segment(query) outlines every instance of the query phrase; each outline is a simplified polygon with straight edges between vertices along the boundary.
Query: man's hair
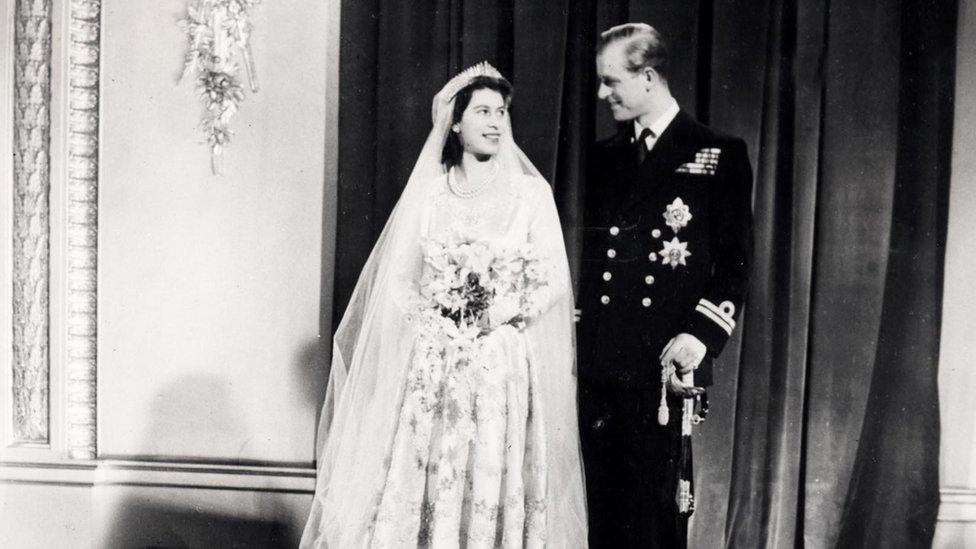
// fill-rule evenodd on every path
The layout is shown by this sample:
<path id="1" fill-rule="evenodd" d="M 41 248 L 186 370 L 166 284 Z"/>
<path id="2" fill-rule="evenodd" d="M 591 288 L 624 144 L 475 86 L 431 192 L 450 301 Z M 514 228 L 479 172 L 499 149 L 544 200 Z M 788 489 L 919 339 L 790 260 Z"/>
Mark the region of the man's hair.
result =
<path id="1" fill-rule="evenodd" d="M 471 82 L 459 91 L 454 98 L 454 106 L 452 114 L 452 125 L 460 122 L 464 112 L 469 104 L 474 92 L 480 89 L 490 89 L 500 94 L 506 105 L 510 104 L 512 93 L 512 86 L 505 78 L 482 75 L 473 78 Z M 448 135 L 442 154 L 442 162 L 448 169 L 460 163 L 463 153 L 463 147 L 457 134 L 452 131 Z"/>
<path id="2" fill-rule="evenodd" d="M 628 70 L 635 72 L 648 67 L 653 69 L 666 81 L 668 77 L 668 50 L 663 38 L 656 29 L 644 23 L 627 23 L 610 28 L 602 33 L 597 43 L 597 52 L 598 56 L 610 44 L 620 41 L 624 41 L 624 50 Z"/>

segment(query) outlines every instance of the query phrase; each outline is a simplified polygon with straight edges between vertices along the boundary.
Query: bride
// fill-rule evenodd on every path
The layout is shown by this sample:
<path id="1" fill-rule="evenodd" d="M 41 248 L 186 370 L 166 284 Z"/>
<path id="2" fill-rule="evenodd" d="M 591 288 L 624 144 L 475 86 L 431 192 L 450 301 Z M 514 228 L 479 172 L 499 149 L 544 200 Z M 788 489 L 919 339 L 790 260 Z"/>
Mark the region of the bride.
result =
<path id="1" fill-rule="evenodd" d="M 433 99 L 433 127 L 404 190 L 366 264 L 334 338 L 333 359 L 320 428 L 321 447 L 316 492 L 300 546 L 314 548 L 402 547 L 583 547 L 586 542 L 585 502 L 578 440 L 570 279 L 562 234 L 550 188 L 512 139 L 508 114 L 512 86 L 491 66 L 483 62 L 451 79 Z"/>

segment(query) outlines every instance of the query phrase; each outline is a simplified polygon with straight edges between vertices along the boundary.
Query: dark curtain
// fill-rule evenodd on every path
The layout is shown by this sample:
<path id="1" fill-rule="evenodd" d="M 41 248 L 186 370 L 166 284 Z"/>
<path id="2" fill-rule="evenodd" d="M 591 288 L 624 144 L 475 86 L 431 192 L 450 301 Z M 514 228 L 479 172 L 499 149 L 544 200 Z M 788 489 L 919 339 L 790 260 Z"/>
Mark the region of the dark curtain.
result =
<path id="1" fill-rule="evenodd" d="M 337 258 L 334 314 L 338 320 L 368 254 L 398 196 L 429 129 L 431 96 L 458 70 L 486 58 L 514 83 L 513 127 L 518 141 L 554 187 L 571 255 L 578 251 L 573 231 L 587 202 L 580 186 L 590 142 L 615 130 L 604 106 L 596 104 L 593 44 L 599 31 L 625 21 L 647 21 L 664 33 L 672 46 L 671 90 L 683 107 L 711 126 L 746 139 L 755 168 L 756 259 L 750 299 L 740 329 L 716 366 L 711 418 L 696 433 L 697 511 L 692 520 L 692 547 L 921 547 L 931 543 L 938 503 L 938 412 L 936 378 L 948 189 L 957 6 L 950 0 L 867 0 L 855 2 L 768 0 L 554 1 L 476 0 L 348 0 L 342 4 Z"/>

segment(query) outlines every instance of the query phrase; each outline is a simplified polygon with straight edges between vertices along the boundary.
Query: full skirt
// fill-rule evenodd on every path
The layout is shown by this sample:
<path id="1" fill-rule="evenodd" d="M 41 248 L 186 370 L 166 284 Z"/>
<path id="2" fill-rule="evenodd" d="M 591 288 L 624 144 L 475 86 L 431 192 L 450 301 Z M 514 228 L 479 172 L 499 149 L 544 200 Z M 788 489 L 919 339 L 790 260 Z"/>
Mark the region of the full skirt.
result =
<path id="1" fill-rule="evenodd" d="M 547 502 L 545 497 L 547 480 L 544 420 L 540 406 L 537 375 L 531 367 L 523 334 L 509 326 L 504 326 L 464 346 L 444 346 L 420 337 L 411 360 L 396 431 L 387 459 L 386 481 L 375 500 L 375 511 L 370 527 L 370 547 L 470 547 L 545 547 Z"/>

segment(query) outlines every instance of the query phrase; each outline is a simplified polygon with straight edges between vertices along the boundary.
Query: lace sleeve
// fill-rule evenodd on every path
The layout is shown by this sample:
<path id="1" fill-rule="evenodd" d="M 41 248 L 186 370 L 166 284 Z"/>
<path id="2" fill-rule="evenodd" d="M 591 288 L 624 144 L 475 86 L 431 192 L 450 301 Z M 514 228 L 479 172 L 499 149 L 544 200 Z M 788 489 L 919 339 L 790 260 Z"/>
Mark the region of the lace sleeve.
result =
<path id="1" fill-rule="evenodd" d="M 533 194 L 535 206 L 529 226 L 528 240 L 536 249 L 538 254 L 546 263 L 546 269 L 551 275 L 548 285 L 543 288 L 540 297 L 541 312 L 545 312 L 566 295 L 570 287 L 566 250 L 561 226 L 552 191 L 547 182 L 540 178 L 531 178 L 535 188 Z"/>

